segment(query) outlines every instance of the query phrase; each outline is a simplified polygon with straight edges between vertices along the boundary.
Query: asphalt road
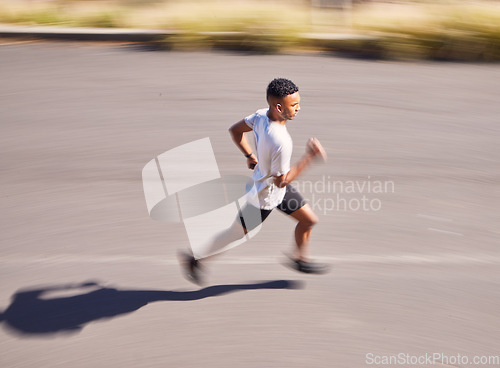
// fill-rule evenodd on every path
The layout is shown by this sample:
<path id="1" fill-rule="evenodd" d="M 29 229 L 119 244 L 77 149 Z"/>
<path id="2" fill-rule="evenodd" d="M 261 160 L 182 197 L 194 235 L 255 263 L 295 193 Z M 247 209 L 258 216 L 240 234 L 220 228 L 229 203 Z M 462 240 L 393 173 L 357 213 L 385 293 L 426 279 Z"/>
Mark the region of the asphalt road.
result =
<path id="1" fill-rule="evenodd" d="M 225 53 L 153 52 L 130 46 L 59 43 L 10 43 L 0 45 L 0 179 L 1 211 L 0 278 L 0 366 L 7 368 L 104 367 L 299 367 L 430 366 L 500 366 L 498 306 L 500 302 L 500 277 L 499 104 L 500 67 L 496 65 L 379 62 L 337 58 L 327 55 L 252 55 Z M 249 175 L 244 159 L 228 137 L 227 127 L 265 105 L 264 93 L 267 83 L 276 76 L 289 77 L 300 86 L 302 111 L 288 126 L 295 143 L 294 160 L 301 156 L 307 137 L 317 136 L 329 152 L 329 162 L 309 169 L 297 184 L 321 218 L 312 236 L 312 256 L 333 265 L 332 272 L 323 276 L 300 275 L 282 265 L 283 253 L 291 249 L 294 222 L 279 213 L 273 213 L 255 238 L 223 255 L 208 266 L 208 288 L 198 288 L 182 278 L 175 255 L 189 244 L 184 225 L 155 222 L 148 215 L 140 177 L 143 166 L 157 155 L 185 143 L 209 136 L 221 175 Z"/>

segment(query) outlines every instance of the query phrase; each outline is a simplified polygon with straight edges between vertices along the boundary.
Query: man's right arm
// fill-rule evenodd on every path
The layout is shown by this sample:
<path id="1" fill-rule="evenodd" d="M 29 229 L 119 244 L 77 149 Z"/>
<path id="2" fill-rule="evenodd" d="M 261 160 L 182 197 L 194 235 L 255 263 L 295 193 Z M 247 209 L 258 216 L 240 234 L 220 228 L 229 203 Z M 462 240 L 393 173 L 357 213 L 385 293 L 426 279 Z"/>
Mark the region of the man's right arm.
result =
<path id="1" fill-rule="evenodd" d="M 252 131 L 252 129 L 246 123 L 244 119 L 232 125 L 229 129 L 229 131 L 233 140 L 236 145 L 245 156 L 250 155 L 247 159 L 247 166 L 252 170 L 258 162 L 256 156 L 252 151 L 252 149 L 245 136 L 244 133 Z"/>
<path id="2" fill-rule="evenodd" d="M 326 153 L 320 142 L 315 138 L 311 138 L 307 143 L 306 147 L 306 151 L 302 158 L 294 165 L 290 169 L 285 175 L 278 176 L 274 176 L 273 181 L 275 185 L 281 188 L 285 187 L 297 178 L 312 162 L 314 158 L 320 156 L 325 162 L 327 157 Z"/>

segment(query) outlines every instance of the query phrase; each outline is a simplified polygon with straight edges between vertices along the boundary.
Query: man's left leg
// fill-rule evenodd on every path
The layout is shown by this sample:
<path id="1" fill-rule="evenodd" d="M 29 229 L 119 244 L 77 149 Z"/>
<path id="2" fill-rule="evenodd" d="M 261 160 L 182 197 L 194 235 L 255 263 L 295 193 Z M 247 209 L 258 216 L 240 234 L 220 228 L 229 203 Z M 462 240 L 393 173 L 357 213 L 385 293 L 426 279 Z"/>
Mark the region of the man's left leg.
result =
<path id="1" fill-rule="evenodd" d="M 309 241 L 312 229 L 318 221 L 318 218 L 302 196 L 293 186 L 287 186 L 287 191 L 282 203 L 276 208 L 289 215 L 298 221 L 295 230 L 295 235 L 296 251 L 294 255 L 293 268 L 301 272 L 308 273 L 326 273 L 330 267 L 326 264 L 314 263 L 309 260 Z"/>
<path id="2" fill-rule="evenodd" d="M 295 255 L 295 259 L 308 262 L 309 258 L 309 240 L 313 226 L 318 222 L 318 218 L 312 210 L 309 204 L 305 204 L 304 206 L 289 214 L 298 221 L 295 230 L 295 240 L 297 248 Z"/>

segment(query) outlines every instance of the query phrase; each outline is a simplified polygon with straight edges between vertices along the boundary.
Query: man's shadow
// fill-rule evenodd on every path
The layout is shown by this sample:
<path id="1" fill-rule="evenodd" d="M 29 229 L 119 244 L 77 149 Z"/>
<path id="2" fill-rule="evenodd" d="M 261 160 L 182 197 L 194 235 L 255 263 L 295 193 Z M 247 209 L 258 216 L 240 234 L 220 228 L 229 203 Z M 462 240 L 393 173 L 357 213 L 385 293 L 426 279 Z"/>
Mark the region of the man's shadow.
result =
<path id="1" fill-rule="evenodd" d="M 272 289 L 297 289 L 302 287 L 299 281 L 278 280 L 256 283 L 211 286 L 195 291 L 165 291 L 143 290 L 122 290 L 104 287 L 92 282 L 80 284 L 63 285 L 27 290 L 20 290 L 13 295 L 11 303 L 5 311 L 0 314 L 0 320 L 10 329 L 21 334 L 51 334 L 61 332 L 71 333 L 78 332 L 89 322 L 133 312 L 152 302 L 163 301 L 193 301 L 243 290 Z M 47 294 L 57 292 L 69 292 L 79 291 L 77 295 L 49 298 Z"/>

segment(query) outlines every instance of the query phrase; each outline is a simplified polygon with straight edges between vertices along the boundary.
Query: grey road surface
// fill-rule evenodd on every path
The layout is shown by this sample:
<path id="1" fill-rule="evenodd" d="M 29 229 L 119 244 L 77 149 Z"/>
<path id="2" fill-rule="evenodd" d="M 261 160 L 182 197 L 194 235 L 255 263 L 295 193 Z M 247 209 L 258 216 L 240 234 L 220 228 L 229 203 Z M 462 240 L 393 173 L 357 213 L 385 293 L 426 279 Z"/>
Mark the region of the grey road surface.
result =
<path id="1" fill-rule="evenodd" d="M 423 367 L 498 367 L 500 363 L 500 255 L 499 172 L 500 148 L 499 65 L 379 62 L 336 58 L 329 55 L 250 55 L 225 53 L 153 52 L 127 45 L 88 45 L 65 43 L 9 43 L 0 45 L 0 193 L 1 197 L 0 292 L 0 366 L 5 368 L 172 367 Z M 199 288 L 182 278 L 176 258 L 176 251 L 190 246 L 184 225 L 154 222 L 147 213 L 140 170 L 154 157 L 177 146 L 209 136 L 221 175 L 251 175 L 242 156 L 231 141 L 226 128 L 265 105 L 264 90 L 269 80 L 280 75 L 298 83 L 302 98 L 300 115 L 287 126 L 295 142 L 294 161 L 301 156 L 308 138 L 315 135 L 327 149 L 329 162 L 311 167 L 296 184 L 321 218 L 312 235 L 312 257 L 333 264 L 332 272 L 323 276 L 302 275 L 283 266 L 284 254 L 292 249 L 294 221 L 279 213 L 272 214 L 256 237 L 207 265 L 208 285 Z"/>

